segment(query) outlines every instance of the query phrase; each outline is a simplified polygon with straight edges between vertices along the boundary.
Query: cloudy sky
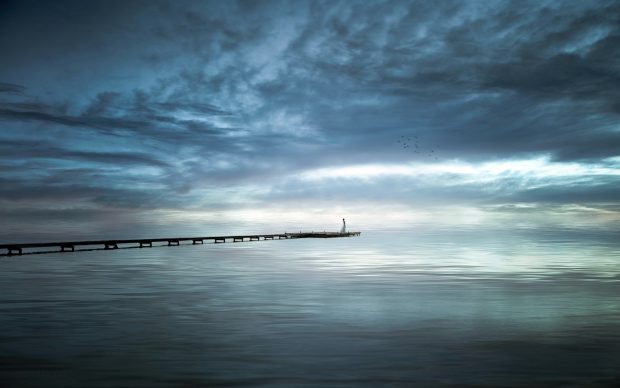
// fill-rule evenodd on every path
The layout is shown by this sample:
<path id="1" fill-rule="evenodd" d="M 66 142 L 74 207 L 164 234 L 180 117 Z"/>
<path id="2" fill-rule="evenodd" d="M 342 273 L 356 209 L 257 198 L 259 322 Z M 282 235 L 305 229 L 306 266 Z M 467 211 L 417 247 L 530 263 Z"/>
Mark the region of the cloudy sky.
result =
<path id="1" fill-rule="evenodd" d="M 540 215 L 575 214 L 582 219 L 619 220 L 620 204 L 620 4 L 616 1 L 536 1 L 515 1 L 3 1 L 0 8 L 0 224 L 5 238 L 27 238 L 39 229 L 77 235 L 87 230 L 110 234 L 130 229 L 137 236 L 156 223 L 163 229 L 182 224 L 198 232 L 205 225 L 267 222 L 273 225 L 339 228 L 339 218 L 346 217 L 356 226 L 384 225 L 446 214 L 463 223 L 485 214 Z"/>

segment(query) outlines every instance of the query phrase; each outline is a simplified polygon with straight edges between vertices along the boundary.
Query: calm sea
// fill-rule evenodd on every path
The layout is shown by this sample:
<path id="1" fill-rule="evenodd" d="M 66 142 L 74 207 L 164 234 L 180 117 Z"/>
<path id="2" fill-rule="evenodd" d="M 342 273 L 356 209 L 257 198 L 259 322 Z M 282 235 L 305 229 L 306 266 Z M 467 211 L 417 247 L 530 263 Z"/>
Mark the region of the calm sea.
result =
<path id="1" fill-rule="evenodd" d="M 235 243 L 0 257 L 0 387 L 65 387 L 340 386 L 620 386 L 620 241 L 616 233 L 603 230 L 517 228 L 505 230 L 414 228 L 396 231 L 366 231 L 358 238 L 283 240 Z"/>

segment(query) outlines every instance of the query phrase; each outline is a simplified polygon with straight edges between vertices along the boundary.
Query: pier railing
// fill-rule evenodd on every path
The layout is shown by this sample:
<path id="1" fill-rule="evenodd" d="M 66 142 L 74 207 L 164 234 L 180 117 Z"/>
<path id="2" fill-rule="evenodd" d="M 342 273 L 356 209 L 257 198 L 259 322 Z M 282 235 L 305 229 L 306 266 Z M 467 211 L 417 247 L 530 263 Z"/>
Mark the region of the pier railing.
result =
<path id="1" fill-rule="evenodd" d="M 76 247 L 92 247 L 89 249 L 118 249 L 120 245 L 139 248 L 149 247 L 153 247 L 153 243 L 166 243 L 167 246 L 177 246 L 184 242 L 190 242 L 193 244 L 204 244 L 205 241 L 211 241 L 217 243 L 254 241 L 282 239 L 309 238 L 330 238 L 360 236 L 360 232 L 348 232 L 344 233 L 334 232 L 301 232 L 297 233 L 263 234 L 196 237 L 181 237 L 146 239 L 120 239 L 98 240 L 55 242 L 31 243 L 0 244 L 0 249 L 7 251 L 0 256 L 22 255 L 26 249 L 51 248 L 58 248 L 58 251 L 51 252 L 72 252 L 76 251 Z M 37 251 L 28 253 L 42 253 Z"/>

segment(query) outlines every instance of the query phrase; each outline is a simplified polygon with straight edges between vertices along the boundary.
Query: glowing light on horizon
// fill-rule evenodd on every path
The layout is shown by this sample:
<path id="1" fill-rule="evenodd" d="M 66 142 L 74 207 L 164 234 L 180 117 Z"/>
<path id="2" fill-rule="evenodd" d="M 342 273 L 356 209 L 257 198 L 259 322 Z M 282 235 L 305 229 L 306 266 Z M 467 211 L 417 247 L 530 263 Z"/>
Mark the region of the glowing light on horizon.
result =
<path id="1" fill-rule="evenodd" d="M 331 179 L 347 179 L 370 180 L 385 177 L 428 177 L 446 175 L 456 175 L 466 179 L 471 179 L 477 181 L 485 181 L 505 177 L 520 176 L 534 178 L 582 177 L 590 177 L 594 175 L 607 175 L 620 176 L 620 166 L 614 166 L 615 161 L 610 159 L 612 165 L 551 162 L 547 156 L 538 158 L 488 162 L 477 164 L 458 161 L 452 161 L 436 163 L 382 164 L 363 164 L 332 168 L 323 168 L 307 171 L 299 175 L 300 179 L 313 181 Z"/>

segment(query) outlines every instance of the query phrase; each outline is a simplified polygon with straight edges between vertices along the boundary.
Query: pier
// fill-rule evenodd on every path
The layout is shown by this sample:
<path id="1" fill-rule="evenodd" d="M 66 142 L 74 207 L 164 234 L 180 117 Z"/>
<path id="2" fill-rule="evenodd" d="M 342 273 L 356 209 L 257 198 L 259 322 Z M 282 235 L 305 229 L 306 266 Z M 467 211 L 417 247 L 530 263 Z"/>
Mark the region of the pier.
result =
<path id="1" fill-rule="evenodd" d="M 197 237 L 181 237 L 146 239 L 127 239 L 80 241 L 9 244 L 0 244 L 0 250 L 6 250 L 1 256 L 13 256 L 31 253 L 72 252 L 76 251 L 76 247 L 87 247 L 90 249 L 77 249 L 78 250 L 94 250 L 101 249 L 106 250 L 115 249 L 119 249 L 119 245 L 128 248 L 141 248 L 154 247 L 153 243 L 164 243 L 156 246 L 179 246 L 183 242 L 194 244 L 204 244 L 205 241 L 211 241 L 214 243 L 218 243 L 273 240 L 307 238 L 333 238 L 359 236 L 362 232 L 347 232 L 343 233 L 335 232 L 301 232 L 297 233 L 267 234 L 243 235 L 217 236 Z M 42 248 L 58 248 L 54 251 L 32 251 L 32 249 L 40 249 Z"/>

